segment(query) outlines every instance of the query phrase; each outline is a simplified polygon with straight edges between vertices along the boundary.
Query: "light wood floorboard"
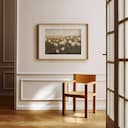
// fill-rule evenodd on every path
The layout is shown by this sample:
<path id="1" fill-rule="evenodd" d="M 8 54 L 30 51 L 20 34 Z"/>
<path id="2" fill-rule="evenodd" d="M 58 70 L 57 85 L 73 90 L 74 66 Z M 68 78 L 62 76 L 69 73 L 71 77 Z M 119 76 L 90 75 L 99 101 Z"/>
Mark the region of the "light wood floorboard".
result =
<path id="1" fill-rule="evenodd" d="M 105 115 L 105 111 L 96 111 L 96 114 L 94 114 L 91 112 L 89 112 L 88 117 L 86 120 L 84 117 L 84 113 L 78 111 L 75 113 L 74 113 L 71 111 L 66 111 L 66 115 L 64 116 L 63 117 L 61 111 L 52 111 L 54 110 L 48 111 L 23 111 L 5 110 L 0 110 L 0 128 L 105 128 L 105 119 L 106 121 Z"/>

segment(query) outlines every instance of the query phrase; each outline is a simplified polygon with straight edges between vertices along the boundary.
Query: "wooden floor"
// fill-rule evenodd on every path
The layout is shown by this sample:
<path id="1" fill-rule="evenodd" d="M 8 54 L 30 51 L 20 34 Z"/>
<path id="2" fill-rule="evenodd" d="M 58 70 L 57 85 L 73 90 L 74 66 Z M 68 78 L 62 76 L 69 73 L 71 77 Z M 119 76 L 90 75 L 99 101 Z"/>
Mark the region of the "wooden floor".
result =
<path id="1" fill-rule="evenodd" d="M 105 128 L 105 111 L 97 111 L 96 114 L 89 112 L 88 118 L 86 120 L 84 117 L 83 113 L 79 112 L 74 113 L 70 111 L 66 111 L 66 115 L 64 116 L 62 116 L 61 111 L 23 111 L 5 110 L 0 110 L 0 128 Z"/>

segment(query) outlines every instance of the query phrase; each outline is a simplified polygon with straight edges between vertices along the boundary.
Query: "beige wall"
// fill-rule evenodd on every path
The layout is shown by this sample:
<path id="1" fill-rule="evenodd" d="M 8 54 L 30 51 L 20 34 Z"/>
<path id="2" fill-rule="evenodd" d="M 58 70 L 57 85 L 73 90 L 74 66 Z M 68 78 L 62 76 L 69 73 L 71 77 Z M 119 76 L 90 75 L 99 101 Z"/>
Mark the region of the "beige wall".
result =
<path id="1" fill-rule="evenodd" d="M 16 98 L 17 105 L 17 109 L 29 109 L 29 105 L 34 104 L 30 109 L 36 109 L 38 102 L 38 106 L 41 105 L 41 109 L 47 108 L 47 104 L 39 101 L 44 98 L 48 100 L 50 95 L 50 94 L 54 95 L 51 100 L 57 100 L 55 103 L 55 107 L 56 109 L 60 108 L 56 105 L 61 103 L 60 101 L 61 97 L 60 90 L 61 92 L 61 84 L 64 79 L 71 79 L 73 73 L 93 73 L 97 74 L 98 90 L 97 88 L 98 94 L 97 101 L 101 102 L 105 102 L 105 56 L 101 55 L 105 52 L 105 1 L 101 0 L 95 0 L 97 1 L 91 0 L 18 0 L 18 16 L 17 20 L 18 25 L 17 38 L 18 36 L 17 43 L 17 100 Z M 37 54 L 37 24 L 40 23 L 87 23 L 89 26 L 88 54 L 88 61 L 41 61 L 36 58 Z M 39 89 L 42 96 L 35 98 L 35 94 L 39 94 Z M 104 104 L 100 104 L 102 109 L 106 106 Z M 104 89 L 104 93 L 99 91 Z M 32 102 L 37 99 L 36 103 Z M 25 98 L 29 102 L 24 101 Z M 45 91 L 46 95 L 43 95 L 44 93 Z M 47 103 L 51 103 L 49 101 Z M 46 106 L 44 107 L 44 103 Z M 58 79 L 59 76 L 59 81 Z M 55 96 L 56 93 L 56 98 Z"/>

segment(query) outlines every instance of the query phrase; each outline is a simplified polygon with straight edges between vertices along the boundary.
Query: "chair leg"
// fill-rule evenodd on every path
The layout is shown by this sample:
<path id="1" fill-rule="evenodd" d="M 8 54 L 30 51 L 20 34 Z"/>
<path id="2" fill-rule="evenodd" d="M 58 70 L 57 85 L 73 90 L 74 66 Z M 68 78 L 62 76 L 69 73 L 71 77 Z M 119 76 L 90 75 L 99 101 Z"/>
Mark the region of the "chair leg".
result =
<path id="1" fill-rule="evenodd" d="M 64 94 L 65 90 L 65 86 L 63 82 L 62 89 L 62 115 L 65 115 L 66 103 L 66 98 Z"/>
<path id="2" fill-rule="evenodd" d="M 93 96 L 93 113 L 95 113 L 96 109 L 96 96 Z M 96 93 L 96 84 L 93 84 L 93 93 Z"/>
<path id="3" fill-rule="evenodd" d="M 73 110 L 75 113 L 76 109 L 76 99 L 77 98 L 73 97 Z M 76 91 L 76 83 L 74 83 L 73 86 L 73 91 Z"/>
<path id="4" fill-rule="evenodd" d="M 62 114 L 65 115 L 66 103 L 66 98 L 67 97 L 63 96 L 62 105 Z"/>
<path id="5" fill-rule="evenodd" d="M 76 109 L 76 99 L 77 98 L 73 97 L 73 110 L 75 113 Z"/>
<path id="6" fill-rule="evenodd" d="M 95 113 L 96 109 L 96 96 L 93 96 L 93 113 Z"/>
<path id="7" fill-rule="evenodd" d="M 87 114 L 88 106 L 88 100 L 87 89 L 87 85 L 85 85 L 85 118 L 87 118 Z"/>

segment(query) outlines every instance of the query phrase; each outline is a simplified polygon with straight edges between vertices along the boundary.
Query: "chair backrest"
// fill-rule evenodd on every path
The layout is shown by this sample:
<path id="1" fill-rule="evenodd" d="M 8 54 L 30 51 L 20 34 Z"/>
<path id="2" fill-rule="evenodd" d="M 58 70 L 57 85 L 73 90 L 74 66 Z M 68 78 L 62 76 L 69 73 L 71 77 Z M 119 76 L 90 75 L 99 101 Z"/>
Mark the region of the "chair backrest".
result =
<path id="1" fill-rule="evenodd" d="M 84 83 L 95 82 L 96 80 L 96 75 L 92 74 L 74 74 L 73 77 L 74 80 L 79 83 Z"/>

